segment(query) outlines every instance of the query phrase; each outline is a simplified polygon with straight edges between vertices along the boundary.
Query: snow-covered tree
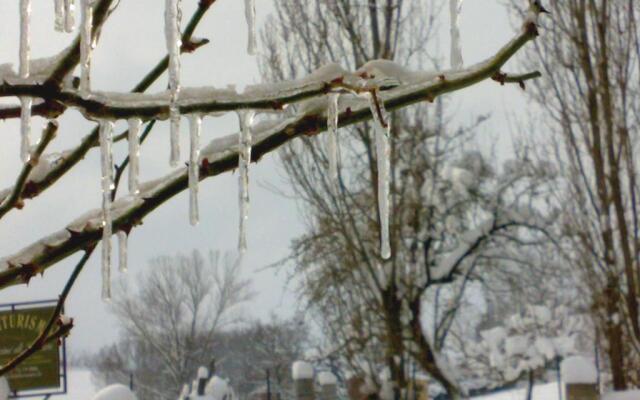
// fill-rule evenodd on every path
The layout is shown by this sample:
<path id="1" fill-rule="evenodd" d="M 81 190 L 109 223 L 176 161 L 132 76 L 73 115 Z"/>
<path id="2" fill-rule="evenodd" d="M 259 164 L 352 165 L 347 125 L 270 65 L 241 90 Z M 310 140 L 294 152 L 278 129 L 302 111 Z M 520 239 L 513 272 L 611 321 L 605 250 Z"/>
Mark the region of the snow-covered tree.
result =
<path id="1" fill-rule="evenodd" d="M 215 348 L 223 331 L 239 321 L 239 308 L 251 298 L 250 283 L 242 277 L 237 258 L 228 253 L 222 256 L 217 252 L 210 253 L 208 261 L 196 250 L 189 255 L 157 257 L 151 260 L 149 272 L 143 273 L 135 280 L 135 287 L 126 281 L 115 288 L 112 310 L 121 326 L 122 336 L 117 343 L 102 350 L 96 355 L 91 363 L 99 378 L 106 383 L 127 383 L 130 374 L 134 374 L 137 385 L 136 393 L 140 399 L 175 399 L 184 383 L 189 381 L 200 365 L 207 364 L 216 358 Z"/>
<path id="2" fill-rule="evenodd" d="M 639 171 L 638 157 L 640 113 L 639 97 L 640 31 L 638 20 L 640 5 L 637 1 L 622 2 L 599 1 L 580 1 L 554 2 L 550 9 L 552 16 L 547 36 L 528 51 L 527 65 L 542 65 L 549 79 L 538 80 L 528 92 L 541 108 L 545 118 L 535 121 L 539 129 L 549 131 L 548 137 L 541 131 L 530 136 L 536 139 L 531 147 L 539 150 L 539 157 L 556 162 L 562 177 L 552 199 L 562 210 L 564 256 L 580 280 L 585 300 L 585 308 L 591 309 L 595 330 L 592 337 L 599 338 L 604 361 L 612 375 L 612 385 L 617 390 L 640 385 L 640 303 L 640 216 L 638 212 L 640 189 L 637 178 Z"/>
<path id="3" fill-rule="evenodd" d="M 325 355 L 332 359 L 341 355 L 353 370 L 377 380 L 375 370 L 386 369 L 399 390 L 408 386 L 410 365 L 418 363 L 420 370 L 429 373 L 454 396 L 463 389 L 457 378 L 449 374 L 444 357 L 445 343 L 470 283 L 487 274 L 486 267 L 499 257 L 519 253 L 515 245 L 533 231 L 548 224 L 537 207 L 531 205 L 536 193 L 554 174 L 543 165 L 512 161 L 498 172 L 479 151 L 469 151 L 474 129 L 482 120 L 468 126 L 449 128 L 450 119 L 443 101 L 436 99 L 434 107 L 397 111 L 390 116 L 389 160 L 385 160 L 376 137 L 376 124 L 354 126 L 339 135 L 339 162 L 334 138 L 328 136 L 326 144 L 309 138 L 286 147 L 281 153 L 281 162 L 301 207 L 307 227 L 306 233 L 294 241 L 292 258 L 306 298 L 316 310 L 330 342 Z M 425 44 L 436 39 L 436 31 L 420 21 L 436 18 L 438 2 L 409 2 L 397 8 L 390 2 L 370 2 L 368 7 L 353 7 L 350 1 L 317 1 L 301 4 L 296 1 L 282 1 L 277 4 L 277 14 L 263 34 L 269 51 L 264 61 L 265 76 L 274 80 L 302 76 L 330 61 L 349 65 L 370 76 L 381 77 L 395 69 L 392 60 L 402 60 L 407 65 L 425 65 L 437 58 Z M 390 255 L 378 244 L 385 241 L 385 213 L 380 206 L 380 172 L 388 167 L 390 180 Z M 456 2 L 452 2 L 454 21 L 457 17 Z M 385 58 L 382 62 L 366 62 L 372 58 Z M 454 48 L 452 64 L 458 63 Z"/>
<path id="4" fill-rule="evenodd" d="M 98 244 L 102 242 L 103 298 L 111 297 L 111 235 L 118 237 L 120 268 L 125 269 L 127 236 L 148 215 L 178 193 L 188 189 L 190 193 L 190 222 L 198 221 L 197 189 L 199 181 L 239 168 L 240 249 L 245 250 L 244 229 L 248 215 L 248 165 L 295 138 L 314 135 L 322 131 L 373 120 L 378 158 L 378 196 L 365 200 L 377 203 L 381 250 L 376 258 L 385 259 L 394 251 L 389 246 L 389 225 L 395 216 L 389 213 L 389 141 L 393 126 L 385 110 L 393 111 L 418 103 L 429 103 L 441 96 L 492 78 L 500 82 L 524 85 L 523 81 L 540 76 L 535 72 L 516 76 L 500 70 L 524 46 L 538 36 L 537 24 L 541 9 L 536 1 L 511 40 L 480 63 L 464 68 L 454 61 L 454 68 L 437 71 L 417 71 L 388 60 L 372 60 L 357 69 L 330 64 L 295 79 L 249 86 L 240 92 L 232 87 L 181 87 L 180 60 L 182 54 L 195 51 L 208 42 L 193 35 L 204 14 L 214 9 L 215 0 L 199 0 L 195 11 L 186 24 L 182 24 L 181 0 L 165 1 L 165 36 L 157 38 L 166 44 L 167 54 L 129 93 L 96 91 L 91 84 L 92 51 L 99 46 L 102 29 L 118 11 L 119 1 L 112 0 L 56 1 L 54 29 L 71 32 L 69 47 L 47 59 L 32 58 L 30 52 L 31 7 L 38 7 L 38 1 L 20 0 L 20 55 L 17 69 L 8 63 L 0 66 L 0 97 L 20 101 L 0 107 L 0 119 L 20 118 L 22 146 L 16 150 L 23 163 L 14 185 L 0 192 L 0 218 L 30 205 L 76 167 L 89 152 L 99 150 L 101 159 L 102 207 L 87 211 L 55 232 L 35 240 L 16 253 L 0 258 L 0 288 L 27 283 L 35 276 L 77 252 L 84 252 L 61 295 L 58 309 L 52 317 L 51 322 L 29 349 L 0 369 L 0 374 L 6 373 L 44 344 L 68 333 L 73 325 L 66 318 L 56 325 L 63 304 L 77 277 Z M 137 182 L 139 148 L 159 120 L 169 120 L 171 128 L 171 174 L 149 182 Z M 92 131 L 81 137 L 78 145 L 59 153 L 46 152 L 61 127 L 57 120 L 72 108 L 96 125 Z M 241 132 L 204 144 L 199 143 L 202 119 L 208 116 L 236 112 L 240 118 Z M 180 155 L 177 144 L 183 115 L 189 122 L 190 149 L 187 166 L 177 166 Z M 35 115 L 48 119 L 38 141 L 32 139 L 31 122 Z M 168 90 L 147 94 L 150 85 L 168 71 Z M 116 164 L 111 149 L 128 141 L 129 157 Z M 250 38 L 255 29 L 254 1 L 245 1 Z M 128 193 L 118 190 L 122 173 L 129 168 Z M 114 122 L 127 121 L 128 130 L 114 133 Z M 436 278 L 446 277 L 453 271 L 445 266 L 440 269 Z M 457 7 L 453 7 L 453 32 L 456 37 Z M 256 42 L 251 38 L 248 48 L 253 53 Z M 79 29 L 74 31 L 74 19 L 79 19 Z M 385 57 L 381 52 L 372 57 Z M 389 272 L 381 268 L 380 275 Z"/>

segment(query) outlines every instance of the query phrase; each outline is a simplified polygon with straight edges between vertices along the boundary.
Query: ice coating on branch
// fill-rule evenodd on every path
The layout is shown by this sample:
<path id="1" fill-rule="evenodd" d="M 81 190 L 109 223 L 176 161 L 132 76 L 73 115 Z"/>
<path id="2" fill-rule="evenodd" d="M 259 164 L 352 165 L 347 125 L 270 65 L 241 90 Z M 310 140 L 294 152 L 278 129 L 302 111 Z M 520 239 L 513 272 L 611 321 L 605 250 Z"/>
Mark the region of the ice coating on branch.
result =
<path id="1" fill-rule="evenodd" d="M 81 69 L 79 91 L 81 96 L 86 96 L 90 90 L 90 77 L 91 55 L 94 46 L 92 42 L 93 16 L 93 0 L 81 0 L 81 5 L 82 13 L 81 20 L 80 43 L 80 65 Z"/>
<path id="2" fill-rule="evenodd" d="M 128 267 L 127 263 L 128 259 L 127 243 L 128 237 L 127 233 L 121 230 L 117 232 L 118 243 L 119 253 L 119 271 L 124 273 L 128 271 Z"/>
<path id="3" fill-rule="evenodd" d="M 31 125 L 32 107 L 33 99 L 29 97 L 20 97 L 21 107 L 21 141 L 20 154 L 22 162 L 29 162 L 30 158 L 30 139 Z"/>
<path id="4" fill-rule="evenodd" d="M 100 121 L 99 135 L 101 158 L 101 167 L 102 175 L 101 179 L 102 193 L 102 224 L 103 228 L 102 243 L 102 296 L 103 300 L 109 300 L 111 296 L 111 237 L 112 233 L 111 192 L 113 188 L 113 161 L 112 157 L 113 127 L 113 122 L 109 121 Z"/>
<path id="5" fill-rule="evenodd" d="M 63 32 L 65 28 L 65 7 L 64 0 L 54 0 L 55 23 L 54 24 L 55 30 L 59 32 Z"/>
<path id="6" fill-rule="evenodd" d="M 381 257 L 387 259 L 391 256 L 389 233 L 389 198 L 390 176 L 390 147 L 389 143 L 390 137 L 390 118 L 385 109 L 383 101 L 379 97 L 378 92 L 374 90 L 368 96 L 370 109 L 374 119 L 374 126 L 376 138 L 377 163 L 378 173 L 378 203 L 380 219 Z"/>
<path id="7" fill-rule="evenodd" d="M 238 248 L 241 255 L 247 250 L 246 225 L 248 219 L 249 207 L 249 166 L 251 159 L 252 133 L 252 125 L 254 116 L 254 112 L 250 110 L 243 110 L 238 112 L 240 124 L 240 130 L 238 147 L 239 155 L 239 237 Z"/>
<path id="8" fill-rule="evenodd" d="M 75 23 L 75 0 L 64 0 L 64 16 L 65 32 L 69 33 L 73 32 L 74 27 Z"/>
<path id="9" fill-rule="evenodd" d="M 135 195 L 139 194 L 139 166 L 140 144 L 140 134 L 142 123 L 141 119 L 137 118 L 132 118 L 128 120 L 128 136 L 129 158 L 128 189 L 130 194 Z"/>
<path id="10" fill-rule="evenodd" d="M 199 175 L 200 140 L 202 121 L 202 117 L 196 113 L 189 116 L 190 128 L 190 150 L 189 171 L 188 175 L 190 199 L 189 212 L 191 225 L 197 225 L 199 221 L 198 189 Z"/>
<path id="11" fill-rule="evenodd" d="M 339 93 L 330 93 L 328 97 L 329 104 L 328 105 L 327 119 L 328 135 L 327 139 L 328 143 L 329 164 L 330 176 L 334 183 L 337 183 L 338 179 L 338 151 L 337 136 L 339 112 Z"/>
<path id="12" fill-rule="evenodd" d="M 31 0 L 20 0 L 20 37 L 19 56 L 20 60 L 19 69 L 19 74 L 20 78 L 25 79 L 29 77 L 30 71 L 30 48 Z M 30 158 L 30 141 L 29 139 L 31 127 L 31 114 L 32 98 L 20 97 L 21 107 L 21 146 L 20 153 L 22 162 L 28 162 Z"/>
<path id="13" fill-rule="evenodd" d="M 256 19 L 255 0 L 245 0 L 245 14 L 248 32 L 248 41 L 247 50 L 248 54 L 252 56 L 256 54 L 257 43 L 256 36 Z"/>
<path id="14" fill-rule="evenodd" d="M 180 158 L 179 142 L 180 120 L 180 114 L 178 105 L 178 101 L 180 92 L 180 54 L 181 42 L 180 29 L 181 15 L 180 0 L 166 0 L 165 7 L 165 31 L 166 45 L 169 55 L 169 89 L 171 93 L 170 108 L 170 137 L 171 147 L 170 162 L 171 166 L 177 166 Z"/>
<path id="15" fill-rule="evenodd" d="M 449 0 L 450 4 L 450 16 L 451 20 L 450 24 L 451 48 L 451 67 L 455 70 L 463 68 L 463 61 L 460 37 L 460 23 L 459 23 L 463 0 Z"/>

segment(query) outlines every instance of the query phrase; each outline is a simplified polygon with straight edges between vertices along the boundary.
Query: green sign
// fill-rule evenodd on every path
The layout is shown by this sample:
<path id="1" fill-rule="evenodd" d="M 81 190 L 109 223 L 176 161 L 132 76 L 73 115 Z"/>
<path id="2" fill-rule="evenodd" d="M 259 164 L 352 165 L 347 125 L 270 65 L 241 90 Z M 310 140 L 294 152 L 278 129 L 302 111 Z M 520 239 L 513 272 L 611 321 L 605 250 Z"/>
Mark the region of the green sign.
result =
<path id="1" fill-rule="evenodd" d="M 0 312 L 0 365 L 3 365 L 30 346 L 45 328 L 55 309 L 53 306 Z M 9 385 L 12 391 L 19 391 L 50 388 L 56 388 L 60 386 L 60 354 L 57 342 L 53 341 L 27 359 L 15 369 L 8 374 Z"/>

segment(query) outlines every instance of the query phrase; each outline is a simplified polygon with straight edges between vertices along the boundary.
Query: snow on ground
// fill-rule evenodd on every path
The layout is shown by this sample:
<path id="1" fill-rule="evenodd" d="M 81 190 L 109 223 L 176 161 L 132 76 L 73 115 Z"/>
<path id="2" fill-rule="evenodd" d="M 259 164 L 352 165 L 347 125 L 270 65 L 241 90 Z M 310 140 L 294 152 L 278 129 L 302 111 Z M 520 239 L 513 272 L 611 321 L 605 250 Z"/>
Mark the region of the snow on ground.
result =
<path id="1" fill-rule="evenodd" d="M 92 381 L 92 375 L 89 370 L 79 369 L 70 369 L 68 372 L 68 393 L 65 395 L 52 397 L 57 400 L 90 400 L 98 391 Z"/>
<path id="2" fill-rule="evenodd" d="M 560 398 L 558 394 L 558 386 L 556 382 L 537 385 L 534 387 L 533 400 L 559 400 Z M 473 400 L 523 400 L 526 396 L 526 389 L 521 389 L 509 390 L 494 394 L 477 397 L 473 397 Z"/>

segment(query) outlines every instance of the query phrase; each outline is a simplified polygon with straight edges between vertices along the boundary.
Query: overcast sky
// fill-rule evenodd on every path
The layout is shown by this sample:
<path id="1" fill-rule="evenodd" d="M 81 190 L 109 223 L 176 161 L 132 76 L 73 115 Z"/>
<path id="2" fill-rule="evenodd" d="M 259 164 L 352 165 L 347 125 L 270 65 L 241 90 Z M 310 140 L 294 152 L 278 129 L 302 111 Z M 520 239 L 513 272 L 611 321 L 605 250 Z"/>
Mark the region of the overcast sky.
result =
<path id="1" fill-rule="evenodd" d="M 287 285 L 287 271 L 264 270 L 263 267 L 287 255 L 290 241 L 303 230 L 294 201 L 280 196 L 264 188 L 264 183 L 286 191 L 286 183 L 279 172 L 274 155 L 269 155 L 251 169 L 251 204 L 248 235 L 249 245 L 245 274 L 252 279 L 256 297 L 244 310 L 248 317 L 265 318 L 272 312 L 285 316 L 290 316 L 297 306 L 292 284 Z M 188 192 L 178 195 L 145 219 L 144 224 L 133 231 L 129 239 L 130 274 L 121 277 L 115 272 L 116 279 L 127 279 L 146 268 L 148 259 L 154 256 L 209 249 L 234 250 L 237 242 L 237 175 L 226 174 L 200 183 L 200 225 L 194 229 L 188 222 Z M 92 86 L 95 90 L 128 91 L 165 53 L 163 26 L 164 2 L 157 0 L 121 0 L 117 10 L 105 26 L 93 59 Z M 100 167 L 98 150 L 94 150 L 70 173 L 37 199 L 28 202 L 23 210 L 10 212 L 0 223 L 0 257 L 14 253 L 39 238 L 63 227 L 87 209 L 100 207 Z M 196 31 L 196 36 L 209 38 L 212 42 L 194 55 L 183 56 L 182 83 L 188 86 L 208 85 L 222 87 L 232 84 L 240 86 L 260 81 L 256 60 L 246 55 L 246 32 L 242 0 L 218 0 Z M 73 354 L 95 350 L 117 338 L 117 324 L 100 298 L 100 259 L 97 251 L 78 280 L 67 303 L 67 314 L 77 319 L 70 341 L 70 348 Z M 509 149 L 508 113 L 522 114 L 526 107 L 526 99 L 515 85 L 501 88 L 492 81 L 453 95 L 456 123 L 469 122 L 481 114 L 491 113 L 492 119 L 478 131 L 478 143 L 489 143 L 489 138 L 499 138 L 501 148 Z M 514 29 L 500 1 L 476 0 L 465 2 L 461 25 L 465 60 L 469 64 L 488 57 L 514 35 Z M 43 279 L 39 277 L 32 280 L 30 285 L 6 289 L 0 292 L 0 303 L 57 298 L 80 253 L 47 270 Z M 35 58 L 49 56 L 66 46 L 73 36 L 53 31 L 53 1 L 33 0 L 32 54 Z M 161 122 L 141 151 L 141 179 L 146 180 L 168 173 L 169 143 L 167 124 Z M 3 144 L 0 148 L 0 190 L 12 184 L 19 169 L 19 124 L 15 121 L 0 121 L 0 132 Z M 0 1 L 0 63 L 18 63 L 18 1 Z M 62 118 L 58 136 L 48 151 L 60 151 L 76 145 L 94 126 L 73 110 L 68 110 Z M 204 120 L 202 142 L 236 132 L 237 118 L 232 114 Z M 272 0 L 256 0 L 259 25 L 272 10 Z M 183 0 L 185 19 L 192 15 L 198 0 Z M 116 145 L 116 162 L 126 155 L 126 142 Z M 188 135 L 182 135 L 182 157 L 188 156 Z M 167 85 L 164 76 L 152 90 L 161 90 Z M 34 126 L 34 142 L 43 121 L 38 119 Z M 442 48 L 448 48 L 448 39 L 444 35 Z M 116 131 L 124 130 L 124 123 L 118 122 Z"/>

